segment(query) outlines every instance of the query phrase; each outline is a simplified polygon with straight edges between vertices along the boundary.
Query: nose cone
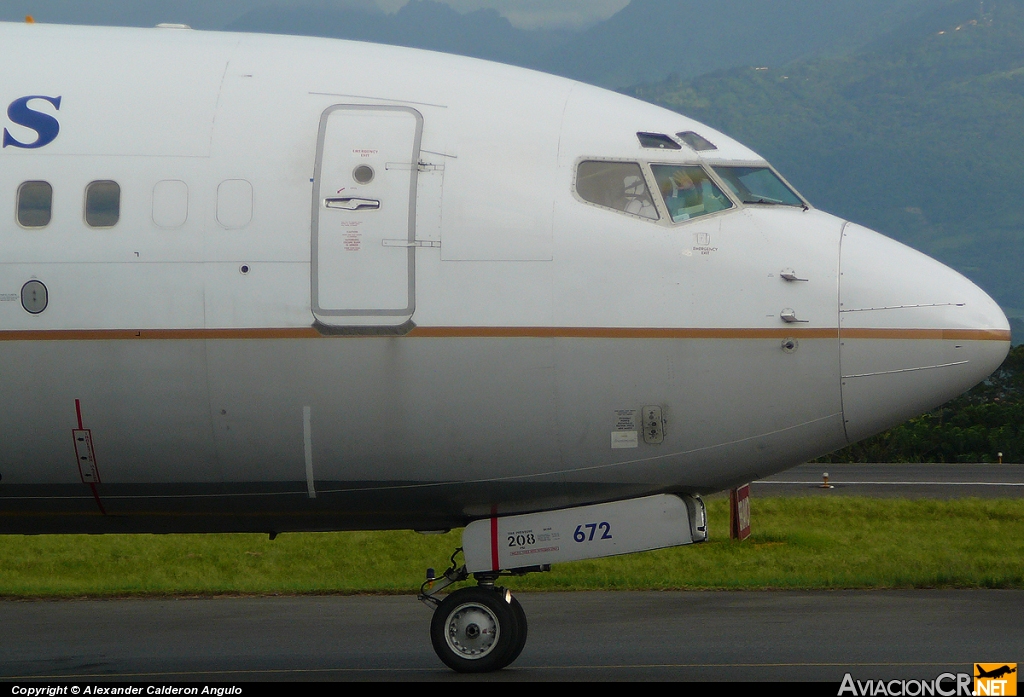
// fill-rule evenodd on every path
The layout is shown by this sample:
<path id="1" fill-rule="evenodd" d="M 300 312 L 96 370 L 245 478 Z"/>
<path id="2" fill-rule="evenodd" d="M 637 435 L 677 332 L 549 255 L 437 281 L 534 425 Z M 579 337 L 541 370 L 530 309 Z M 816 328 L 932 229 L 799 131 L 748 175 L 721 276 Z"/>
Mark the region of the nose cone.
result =
<path id="1" fill-rule="evenodd" d="M 995 302 L 983 291 L 960 274 L 925 255 L 859 225 L 846 224 L 842 237 L 840 255 L 840 347 L 843 412 L 849 442 L 860 440 L 938 406 L 982 381 L 1000 365 L 1011 346 L 1008 320 Z"/>

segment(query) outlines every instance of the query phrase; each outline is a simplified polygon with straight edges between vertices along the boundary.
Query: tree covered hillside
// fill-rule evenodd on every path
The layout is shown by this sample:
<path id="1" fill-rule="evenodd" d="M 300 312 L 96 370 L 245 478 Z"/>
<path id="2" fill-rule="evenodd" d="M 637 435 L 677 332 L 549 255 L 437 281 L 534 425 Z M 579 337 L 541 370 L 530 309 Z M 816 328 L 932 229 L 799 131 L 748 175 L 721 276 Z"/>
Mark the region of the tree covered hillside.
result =
<path id="1" fill-rule="evenodd" d="M 888 36 L 849 56 L 802 60 L 782 66 L 755 66 L 631 88 L 628 93 L 699 119 L 745 142 L 773 162 L 817 207 L 881 231 L 942 260 L 971 278 L 994 296 L 1009 313 L 1024 315 L 1024 0 L 960 0 L 893 30 Z"/>

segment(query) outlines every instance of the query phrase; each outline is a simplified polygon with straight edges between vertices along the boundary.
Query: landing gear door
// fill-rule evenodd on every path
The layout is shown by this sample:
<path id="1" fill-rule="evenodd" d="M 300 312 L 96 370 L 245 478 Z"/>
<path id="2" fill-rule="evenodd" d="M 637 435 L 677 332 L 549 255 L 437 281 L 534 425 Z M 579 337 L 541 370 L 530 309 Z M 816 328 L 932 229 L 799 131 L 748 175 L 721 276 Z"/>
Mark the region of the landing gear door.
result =
<path id="1" fill-rule="evenodd" d="M 328 108 L 321 117 L 313 192 L 311 259 L 312 312 L 321 328 L 399 329 L 410 322 L 415 309 L 415 230 L 417 178 L 423 120 L 420 112 L 406 107 L 338 105 Z"/>

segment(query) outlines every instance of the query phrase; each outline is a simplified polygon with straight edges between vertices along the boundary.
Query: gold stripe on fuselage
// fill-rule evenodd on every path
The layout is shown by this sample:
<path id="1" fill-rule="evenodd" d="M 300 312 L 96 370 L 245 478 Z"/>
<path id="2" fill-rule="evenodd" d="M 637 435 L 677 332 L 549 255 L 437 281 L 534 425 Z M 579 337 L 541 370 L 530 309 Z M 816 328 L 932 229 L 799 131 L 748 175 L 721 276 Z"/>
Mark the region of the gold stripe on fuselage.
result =
<path id="1" fill-rule="evenodd" d="M 1011 338 L 1010 330 L 960 329 L 851 329 L 842 329 L 842 339 L 896 339 L 986 341 L 1002 341 L 1009 342 Z"/>

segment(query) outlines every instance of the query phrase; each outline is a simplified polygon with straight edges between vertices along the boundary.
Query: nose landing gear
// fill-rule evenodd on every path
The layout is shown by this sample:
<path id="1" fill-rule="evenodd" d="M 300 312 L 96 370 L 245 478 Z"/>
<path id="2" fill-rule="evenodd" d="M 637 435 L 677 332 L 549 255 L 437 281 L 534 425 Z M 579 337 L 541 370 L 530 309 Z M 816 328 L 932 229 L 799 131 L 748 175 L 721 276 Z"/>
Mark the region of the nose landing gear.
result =
<path id="1" fill-rule="evenodd" d="M 451 568 L 440 577 L 435 577 L 432 570 L 428 570 L 428 577 L 421 590 L 419 599 L 434 609 L 430 630 L 431 643 L 440 660 L 454 670 L 467 673 L 488 672 L 502 669 L 517 659 L 525 646 L 527 635 L 527 618 L 520 603 L 508 589 L 493 585 L 500 573 L 473 574 L 479 585 L 460 589 L 449 594 L 442 600 L 435 597 L 437 593 L 452 584 L 468 579 L 469 575 L 465 566 L 456 567 L 453 554 Z"/>

